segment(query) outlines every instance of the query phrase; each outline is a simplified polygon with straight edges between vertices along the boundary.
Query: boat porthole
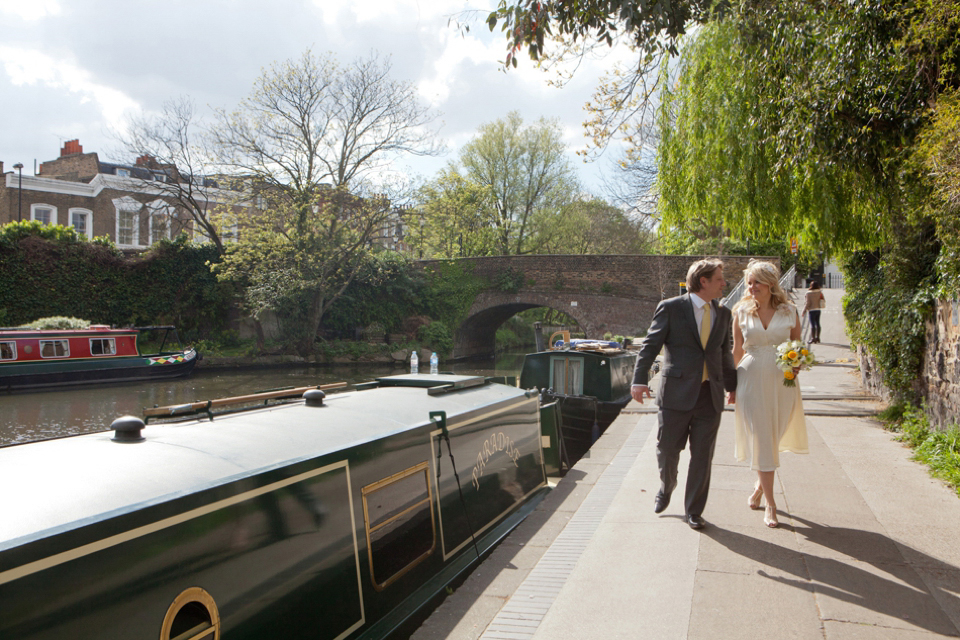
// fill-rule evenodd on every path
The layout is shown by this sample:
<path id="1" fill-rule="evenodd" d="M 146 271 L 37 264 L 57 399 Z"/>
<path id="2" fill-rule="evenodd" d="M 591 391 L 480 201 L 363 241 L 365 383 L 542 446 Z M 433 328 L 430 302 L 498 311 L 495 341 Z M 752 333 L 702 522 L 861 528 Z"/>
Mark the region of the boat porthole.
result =
<path id="1" fill-rule="evenodd" d="M 164 618 L 160 636 L 160 640 L 219 640 L 220 634 L 220 618 L 214 599 L 204 589 L 197 587 L 191 587 L 182 592 L 174 601 L 168 609 Z"/>

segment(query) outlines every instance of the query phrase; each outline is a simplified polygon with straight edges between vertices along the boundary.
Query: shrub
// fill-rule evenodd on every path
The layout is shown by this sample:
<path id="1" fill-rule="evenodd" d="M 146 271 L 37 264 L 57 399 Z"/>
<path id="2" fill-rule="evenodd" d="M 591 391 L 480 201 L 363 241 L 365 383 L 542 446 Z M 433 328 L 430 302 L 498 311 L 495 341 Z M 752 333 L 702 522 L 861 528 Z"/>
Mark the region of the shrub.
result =
<path id="1" fill-rule="evenodd" d="M 453 350 L 454 343 L 451 333 L 447 326 L 443 322 L 435 321 L 420 328 L 418 337 L 421 342 L 439 355 L 444 356 L 450 354 Z"/>
<path id="2" fill-rule="evenodd" d="M 90 321 L 78 318 L 62 316 L 53 316 L 51 317 L 41 318 L 26 325 L 27 328 L 38 330 L 60 330 L 87 329 L 91 325 Z"/>

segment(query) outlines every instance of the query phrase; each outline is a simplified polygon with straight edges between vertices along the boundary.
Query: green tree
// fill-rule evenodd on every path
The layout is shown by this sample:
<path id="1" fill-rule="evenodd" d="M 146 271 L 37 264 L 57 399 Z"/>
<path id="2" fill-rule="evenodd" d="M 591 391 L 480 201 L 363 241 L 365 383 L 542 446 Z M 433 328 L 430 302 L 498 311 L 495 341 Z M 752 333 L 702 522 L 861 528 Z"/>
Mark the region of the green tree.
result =
<path id="1" fill-rule="evenodd" d="M 436 177 L 418 190 L 418 210 L 408 221 L 411 231 L 411 245 L 417 256 L 431 258 L 454 258 L 464 256 L 482 256 L 497 255 L 498 249 L 495 218 L 489 189 L 477 184 L 465 177 L 453 166 L 440 171 Z"/>
<path id="2" fill-rule="evenodd" d="M 836 251 L 874 245 L 897 235 L 898 226 L 924 196 L 924 178 L 907 163 L 910 146 L 922 128 L 930 99 L 935 99 L 940 82 L 914 72 L 943 65 L 934 54 L 918 52 L 935 43 L 909 42 L 911 16 L 903 11 L 907 3 L 815 4 L 797 1 L 745 9 L 704 27 L 685 50 L 673 91 L 664 94 L 658 184 L 664 224 L 675 227 L 697 219 L 724 226 L 742 237 L 771 238 L 797 236 L 807 246 Z"/>
<path id="3" fill-rule="evenodd" d="M 357 275 L 370 251 L 370 243 L 385 217 L 390 205 L 382 198 L 365 199 L 354 196 L 340 188 L 322 193 L 310 206 L 276 203 L 245 222 L 238 242 L 230 246 L 222 262 L 213 266 L 221 280 L 236 282 L 243 286 L 246 308 L 255 318 L 266 309 L 276 312 L 281 321 L 285 339 L 304 355 L 311 352 L 324 315 Z"/>
<path id="4" fill-rule="evenodd" d="M 382 195 L 362 199 L 357 195 L 373 192 L 372 175 L 385 170 L 393 158 L 402 153 L 429 154 L 437 150 L 430 127 L 435 115 L 417 99 L 413 84 L 390 80 L 390 62 L 375 55 L 342 69 L 332 55 L 317 57 L 308 50 L 298 59 L 276 64 L 263 72 L 235 112 L 219 111 L 210 137 L 224 169 L 242 183 L 260 211 L 240 219 L 235 211 L 221 215 L 221 224 L 235 223 L 239 228 L 240 242 L 231 246 L 219 271 L 219 277 L 246 285 L 246 304 L 255 317 L 266 308 L 278 312 L 288 338 L 302 354 L 310 352 L 325 313 L 356 275 L 386 221 L 391 206 Z"/>
<path id="5" fill-rule="evenodd" d="M 631 254 L 648 253 L 652 247 L 656 237 L 646 226 L 646 220 L 636 216 L 629 216 L 622 210 L 600 199 L 593 199 L 579 199 L 565 206 L 554 222 L 555 231 L 544 245 L 544 252 L 559 254 Z"/>
<path id="6" fill-rule="evenodd" d="M 496 232 L 496 251 L 503 255 L 534 253 L 554 234 L 553 226 L 559 213 L 578 195 L 579 187 L 574 172 L 564 154 L 565 149 L 558 123 L 541 119 L 535 125 L 524 127 L 520 114 L 512 111 L 507 117 L 481 126 L 477 137 L 461 149 L 459 175 L 487 191 L 492 223 Z"/>

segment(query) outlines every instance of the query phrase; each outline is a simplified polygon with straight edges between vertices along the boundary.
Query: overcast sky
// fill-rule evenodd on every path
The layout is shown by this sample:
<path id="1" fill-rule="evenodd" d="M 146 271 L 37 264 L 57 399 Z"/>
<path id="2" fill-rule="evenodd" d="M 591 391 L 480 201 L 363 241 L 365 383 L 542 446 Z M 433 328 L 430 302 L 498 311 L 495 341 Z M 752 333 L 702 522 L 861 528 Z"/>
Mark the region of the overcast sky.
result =
<path id="1" fill-rule="evenodd" d="M 308 47 L 318 54 L 333 52 L 343 64 L 375 52 L 391 57 L 394 79 L 413 82 L 425 102 L 441 112 L 441 134 L 450 152 L 445 158 L 406 162 L 410 172 L 429 177 L 474 136 L 479 126 L 517 109 L 528 124 L 543 116 L 560 120 L 573 162 L 587 188 L 601 196 L 600 173 L 609 173 L 614 149 L 598 162 L 585 165 L 572 154 L 585 146 L 583 109 L 604 69 L 613 65 L 613 56 L 584 62 L 569 84 L 560 89 L 547 85 L 551 77 L 523 58 L 519 68 L 504 72 L 497 63 L 505 57 L 505 39 L 499 31 L 491 34 L 482 20 L 496 0 L 273 0 L 269 2 L 245 0 L 0 0 L 0 111 L 3 115 L 0 156 L 5 172 L 21 161 L 26 175 L 33 175 L 34 162 L 56 159 L 63 141 L 78 138 L 85 152 L 98 151 L 102 160 L 127 160 L 110 157 L 110 129 L 122 126 L 128 113 L 158 110 L 165 100 L 189 95 L 206 115 L 209 107 L 232 109 L 248 93 L 261 70 L 275 62 L 299 57 Z M 475 9 L 468 35 L 447 22 L 450 17 Z"/>

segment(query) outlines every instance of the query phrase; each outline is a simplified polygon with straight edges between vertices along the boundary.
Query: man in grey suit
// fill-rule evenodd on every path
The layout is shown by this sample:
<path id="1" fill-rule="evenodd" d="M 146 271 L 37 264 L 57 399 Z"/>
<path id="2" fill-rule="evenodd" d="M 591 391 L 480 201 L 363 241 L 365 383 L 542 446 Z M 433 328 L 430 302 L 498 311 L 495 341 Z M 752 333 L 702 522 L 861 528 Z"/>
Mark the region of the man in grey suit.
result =
<path id="1" fill-rule="evenodd" d="M 724 404 L 723 391 L 729 391 L 728 402 L 735 402 L 737 374 L 732 355 L 732 316 L 730 310 L 717 303 L 725 286 L 721 260 L 701 260 L 690 266 L 687 275 L 688 294 L 660 301 L 639 352 L 631 392 L 632 397 L 642 404 L 644 397 L 652 397 L 648 384 L 649 369 L 663 348 L 664 360 L 660 369 L 661 380 L 655 401 L 660 406 L 657 454 L 661 485 L 655 500 L 655 513 L 661 513 L 666 509 L 676 485 L 680 454 L 689 438 L 691 455 L 684 498 L 685 520 L 691 528 L 700 529 L 705 525 L 701 515 L 707 500 L 715 442 Z"/>

